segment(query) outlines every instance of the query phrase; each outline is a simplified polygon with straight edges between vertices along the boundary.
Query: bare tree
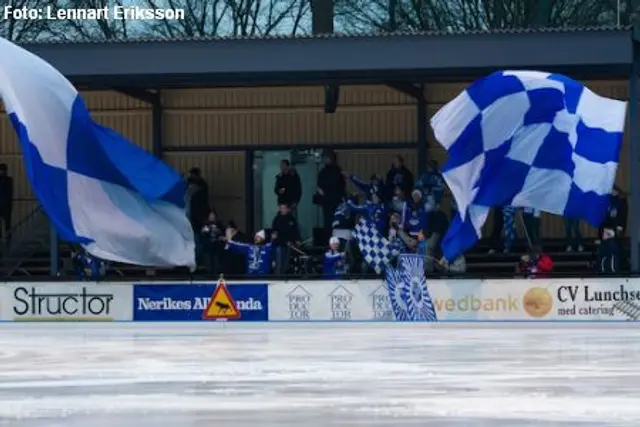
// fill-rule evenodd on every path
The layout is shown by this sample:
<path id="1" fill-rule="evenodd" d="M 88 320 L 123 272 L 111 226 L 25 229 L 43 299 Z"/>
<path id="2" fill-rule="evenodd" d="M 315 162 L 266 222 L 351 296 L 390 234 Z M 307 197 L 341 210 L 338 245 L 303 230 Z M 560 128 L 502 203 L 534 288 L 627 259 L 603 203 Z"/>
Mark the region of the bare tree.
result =
<path id="1" fill-rule="evenodd" d="M 0 36 L 6 39 L 19 42 L 27 42 L 39 39 L 47 33 L 49 21 L 43 19 L 20 19 L 20 16 L 11 12 L 23 9 L 33 10 L 44 9 L 49 2 L 45 0 L 0 0 Z"/>
<path id="2" fill-rule="evenodd" d="M 416 31 L 463 31 L 514 28 L 547 27 L 588 26 L 616 23 L 610 18 L 615 15 L 618 0 L 337 0 L 337 18 L 341 32 L 356 33 L 393 30 Z M 633 0 L 620 0 L 623 4 L 623 10 L 632 10 L 624 5 Z"/>
<path id="3" fill-rule="evenodd" d="M 297 34 L 307 31 L 310 15 L 310 5 L 309 0 L 144 0 L 145 6 L 155 9 L 182 9 L 185 14 L 185 20 L 161 20 L 149 23 L 146 27 L 146 32 L 167 37 L 243 36 L 263 36 L 277 34 Z"/>

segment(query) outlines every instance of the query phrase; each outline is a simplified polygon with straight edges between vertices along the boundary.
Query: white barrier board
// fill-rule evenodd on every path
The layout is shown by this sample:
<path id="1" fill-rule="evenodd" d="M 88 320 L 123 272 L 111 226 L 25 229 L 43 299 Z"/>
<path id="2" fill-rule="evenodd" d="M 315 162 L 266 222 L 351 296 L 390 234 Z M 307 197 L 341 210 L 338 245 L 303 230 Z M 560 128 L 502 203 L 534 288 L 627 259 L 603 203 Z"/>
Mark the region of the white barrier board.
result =
<path id="1" fill-rule="evenodd" d="M 76 283 L 55 283 L 34 283 L 4 284 L 1 289 L 0 314 L 2 320 L 17 321 L 123 321 L 132 320 L 133 304 L 133 286 L 129 284 L 112 285 L 101 283 L 80 282 Z"/>
<path id="2" fill-rule="evenodd" d="M 522 321 L 553 320 L 584 321 L 629 320 L 640 313 L 640 279 L 596 279 L 528 280 L 524 279 L 502 280 L 431 280 L 427 282 L 429 293 L 439 321 Z M 354 281 L 300 282 L 278 282 L 271 284 L 269 291 L 269 320 L 282 321 L 302 321 L 395 320 L 391 298 L 403 298 L 396 295 L 390 295 L 383 281 Z"/>

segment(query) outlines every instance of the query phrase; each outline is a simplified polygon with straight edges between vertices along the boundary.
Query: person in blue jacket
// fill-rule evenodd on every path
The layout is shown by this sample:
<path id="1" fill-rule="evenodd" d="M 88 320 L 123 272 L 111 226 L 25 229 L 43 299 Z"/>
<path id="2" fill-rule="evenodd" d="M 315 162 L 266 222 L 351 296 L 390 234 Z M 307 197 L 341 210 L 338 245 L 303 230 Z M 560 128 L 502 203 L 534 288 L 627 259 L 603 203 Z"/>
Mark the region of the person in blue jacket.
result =
<path id="1" fill-rule="evenodd" d="M 345 259 L 346 255 L 344 252 L 340 252 L 340 243 L 339 239 L 335 237 L 331 237 L 329 241 L 329 250 L 324 254 L 323 271 L 323 276 L 328 279 L 340 280 L 346 275 L 346 264 Z"/>
<path id="2" fill-rule="evenodd" d="M 416 183 L 415 188 L 422 192 L 426 210 L 431 211 L 435 210 L 442 200 L 445 188 L 445 182 L 439 170 L 437 162 L 432 160 L 429 164 L 427 172 L 421 175 Z"/>
<path id="3" fill-rule="evenodd" d="M 227 233 L 227 248 L 235 252 L 245 255 L 247 268 L 247 274 L 252 275 L 265 275 L 271 272 L 274 248 L 272 242 L 266 242 L 266 234 L 264 230 L 260 230 L 255 235 L 254 240 L 254 244 L 241 243 L 233 241 L 230 233 Z"/>
<path id="4" fill-rule="evenodd" d="M 351 174 L 345 172 L 345 176 L 351 181 L 358 190 L 365 194 L 366 200 L 369 203 L 372 199 L 374 194 L 381 195 L 384 193 L 384 184 L 381 178 L 374 174 L 371 177 L 369 181 L 362 180 L 355 175 Z"/>
<path id="5" fill-rule="evenodd" d="M 363 205 L 357 205 L 349 200 L 347 203 L 353 213 L 364 215 L 367 219 L 375 224 L 377 229 L 381 231 L 386 228 L 388 219 L 387 211 L 382 200 L 382 195 L 379 191 L 378 193 L 373 193 L 371 197 L 371 202 Z"/>
<path id="6" fill-rule="evenodd" d="M 75 272 L 82 280 L 97 280 L 103 277 L 106 273 L 106 263 L 100 259 L 83 250 L 72 253 L 72 261 Z"/>
<path id="7" fill-rule="evenodd" d="M 427 216 L 428 213 L 422 198 L 422 192 L 416 189 L 412 192 L 410 201 L 405 202 L 402 215 L 401 226 L 410 237 L 417 240 L 419 233 L 426 228 Z"/>

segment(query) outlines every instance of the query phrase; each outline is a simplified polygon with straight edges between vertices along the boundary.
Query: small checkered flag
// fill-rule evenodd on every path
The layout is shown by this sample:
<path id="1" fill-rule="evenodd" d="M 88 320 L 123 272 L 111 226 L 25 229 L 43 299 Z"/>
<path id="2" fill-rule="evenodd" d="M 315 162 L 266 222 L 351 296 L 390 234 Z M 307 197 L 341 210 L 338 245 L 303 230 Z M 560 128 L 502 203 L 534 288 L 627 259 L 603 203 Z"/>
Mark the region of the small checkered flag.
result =
<path id="1" fill-rule="evenodd" d="M 363 258 L 369 266 L 375 270 L 379 275 L 383 272 L 386 266 L 390 264 L 392 258 L 398 255 L 399 251 L 392 249 L 389 240 L 383 237 L 376 227 L 374 223 L 363 218 L 359 222 L 356 226 L 354 231 L 354 235 L 357 241 Z"/>

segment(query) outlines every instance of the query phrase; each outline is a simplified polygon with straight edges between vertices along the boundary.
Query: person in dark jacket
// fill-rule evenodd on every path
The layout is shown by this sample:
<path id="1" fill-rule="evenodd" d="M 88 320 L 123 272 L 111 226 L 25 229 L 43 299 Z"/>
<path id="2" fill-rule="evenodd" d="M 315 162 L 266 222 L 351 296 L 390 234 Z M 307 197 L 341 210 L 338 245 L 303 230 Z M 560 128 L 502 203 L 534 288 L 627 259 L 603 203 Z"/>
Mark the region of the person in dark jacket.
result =
<path id="1" fill-rule="evenodd" d="M 218 219 L 217 214 L 213 209 L 209 214 L 209 215 L 205 224 L 201 230 L 200 237 L 202 244 L 204 254 L 206 255 L 209 274 L 215 277 L 219 272 L 220 268 L 220 255 L 224 246 L 223 239 L 225 231 L 223 223 Z"/>
<path id="2" fill-rule="evenodd" d="M 337 163 L 337 157 L 334 151 L 326 151 L 323 156 L 325 165 L 318 175 L 316 193 L 314 197 L 314 202 L 322 207 L 324 224 L 325 230 L 330 233 L 333 222 L 333 216 L 336 209 L 340 204 L 345 196 L 346 192 L 346 182 L 341 170 Z"/>
<path id="3" fill-rule="evenodd" d="M 415 185 L 415 188 L 422 191 L 425 202 L 425 207 L 428 212 L 436 210 L 443 198 L 445 187 L 445 182 L 440 172 L 436 161 L 430 161 L 427 172 L 420 176 Z"/>
<path id="4" fill-rule="evenodd" d="M 604 228 L 601 237 L 601 241 L 598 250 L 597 269 L 600 274 L 614 274 L 620 271 L 622 256 L 622 252 L 619 241 L 616 237 L 616 231 L 611 228 Z"/>
<path id="5" fill-rule="evenodd" d="M 6 239 L 10 238 L 9 234 L 11 227 L 13 203 L 13 178 L 8 175 L 8 169 L 6 164 L 0 164 L 0 219 L 2 222 L 2 238 Z"/>
<path id="6" fill-rule="evenodd" d="M 289 160 L 283 159 L 280 164 L 280 168 L 281 172 L 276 176 L 275 182 L 274 191 L 277 196 L 278 205 L 282 205 L 285 204 L 291 206 L 293 210 L 299 204 L 302 194 L 302 187 L 300 178 L 295 169 L 291 165 Z"/>
<path id="7" fill-rule="evenodd" d="M 282 204 L 278 213 L 274 218 L 272 224 L 272 232 L 275 238 L 276 258 L 276 264 L 275 273 L 281 275 L 286 274 L 289 266 L 290 254 L 290 245 L 294 245 L 299 246 L 301 238 L 297 221 L 288 205 Z"/>
<path id="8" fill-rule="evenodd" d="M 387 174 L 385 184 L 387 191 L 391 192 L 397 185 L 401 188 L 405 196 L 408 197 L 410 193 L 414 188 L 414 177 L 410 170 L 404 165 L 404 159 L 398 155 L 394 157 L 392 166 Z"/>
<path id="9" fill-rule="evenodd" d="M 375 195 L 379 196 L 384 200 L 385 196 L 384 191 L 384 184 L 381 179 L 381 178 L 374 174 L 371 176 L 369 181 L 362 180 L 355 175 L 347 172 L 343 172 L 346 178 L 350 180 L 356 188 L 364 194 L 366 198 L 366 202 L 370 202 Z"/>
<path id="10" fill-rule="evenodd" d="M 204 225 L 208 217 L 210 211 L 209 200 L 209 187 L 207 183 L 202 177 L 201 170 L 195 166 L 189 172 L 188 179 L 190 199 L 190 205 L 189 209 L 191 225 L 196 233 L 200 231 Z"/>
<path id="11" fill-rule="evenodd" d="M 623 236 L 627 225 L 628 209 L 628 203 L 622 191 L 616 185 L 611 192 L 610 202 L 606 217 L 600 230 L 601 236 L 604 228 L 609 228 L 613 229 L 618 237 Z"/>

